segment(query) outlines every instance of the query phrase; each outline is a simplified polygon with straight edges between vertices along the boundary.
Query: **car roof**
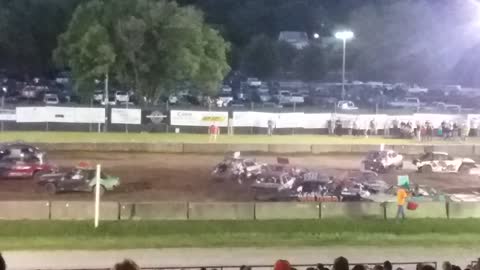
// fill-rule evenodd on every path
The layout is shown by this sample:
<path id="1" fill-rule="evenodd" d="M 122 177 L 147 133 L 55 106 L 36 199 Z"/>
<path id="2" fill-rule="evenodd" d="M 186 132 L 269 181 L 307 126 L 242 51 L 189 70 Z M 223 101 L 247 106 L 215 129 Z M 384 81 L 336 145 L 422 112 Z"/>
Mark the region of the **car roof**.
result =
<path id="1" fill-rule="evenodd" d="M 450 155 L 446 152 L 442 152 L 434 151 L 436 152 L 431 152 L 432 154 L 441 155 Z"/>

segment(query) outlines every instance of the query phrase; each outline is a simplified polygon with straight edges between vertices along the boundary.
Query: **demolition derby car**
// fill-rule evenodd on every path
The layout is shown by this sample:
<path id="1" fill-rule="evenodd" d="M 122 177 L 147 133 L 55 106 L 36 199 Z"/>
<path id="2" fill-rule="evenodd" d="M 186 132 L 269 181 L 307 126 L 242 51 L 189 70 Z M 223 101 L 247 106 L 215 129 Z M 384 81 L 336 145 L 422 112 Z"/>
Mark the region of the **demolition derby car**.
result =
<path id="1" fill-rule="evenodd" d="M 364 170 L 369 170 L 380 173 L 385 173 L 394 169 L 403 169 L 403 156 L 399 154 L 392 150 L 382 150 L 378 151 L 370 151 L 362 162 Z"/>
<path id="2" fill-rule="evenodd" d="M 31 145 L 20 143 L 14 143 L 12 144 L 4 144 L 0 146 L 0 177 L 11 178 L 37 178 L 46 173 L 50 173 L 56 171 L 56 167 L 46 162 L 46 155 L 38 148 Z"/>
<path id="3" fill-rule="evenodd" d="M 61 192 L 95 192 L 96 184 L 96 172 L 94 168 L 89 166 L 78 166 L 66 173 L 55 173 L 42 175 L 37 183 L 39 188 L 50 194 L 55 194 Z M 100 178 L 100 194 L 102 195 L 107 191 L 111 191 L 118 187 L 120 183 L 119 177 L 111 176 L 101 173 Z"/>
<path id="4" fill-rule="evenodd" d="M 255 160 L 242 158 L 240 155 L 240 152 L 235 152 L 231 157 L 227 157 L 214 168 L 211 174 L 211 178 L 216 181 L 235 181 L 241 184 L 245 181 L 248 180 L 254 179 L 261 174 L 262 170 L 262 165 L 257 163 Z"/>
<path id="5" fill-rule="evenodd" d="M 451 156 L 447 153 L 443 152 L 431 152 L 423 154 L 420 158 L 416 159 L 412 162 L 417 168 L 419 172 L 426 173 L 436 172 L 441 173 L 460 173 L 465 174 L 480 175 L 480 170 L 477 166 L 474 160 L 467 158 L 456 158 Z"/>

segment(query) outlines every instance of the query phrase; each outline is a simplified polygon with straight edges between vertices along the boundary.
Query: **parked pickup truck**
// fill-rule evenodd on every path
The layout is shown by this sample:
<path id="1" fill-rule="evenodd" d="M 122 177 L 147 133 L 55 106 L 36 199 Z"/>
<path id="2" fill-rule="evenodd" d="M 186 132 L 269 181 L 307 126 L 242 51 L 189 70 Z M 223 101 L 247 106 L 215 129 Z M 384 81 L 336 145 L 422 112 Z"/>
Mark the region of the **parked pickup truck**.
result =
<path id="1" fill-rule="evenodd" d="M 304 102 L 304 97 L 300 95 L 294 95 L 289 91 L 284 90 L 280 90 L 276 96 L 275 94 L 275 97 L 278 101 L 279 104 L 303 104 Z"/>

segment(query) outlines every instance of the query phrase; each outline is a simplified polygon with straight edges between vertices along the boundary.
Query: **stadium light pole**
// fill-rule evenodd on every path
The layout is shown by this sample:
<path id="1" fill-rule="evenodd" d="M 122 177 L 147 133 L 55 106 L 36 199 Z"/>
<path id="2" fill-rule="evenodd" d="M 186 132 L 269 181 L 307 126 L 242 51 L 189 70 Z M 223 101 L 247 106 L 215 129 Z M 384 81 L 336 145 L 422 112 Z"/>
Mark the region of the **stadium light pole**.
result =
<path id="1" fill-rule="evenodd" d="M 345 97 L 345 75 L 346 55 L 346 44 L 347 40 L 354 38 L 354 33 L 351 31 L 346 30 L 344 31 L 340 31 L 335 33 L 335 38 L 339 39 L 343 41 L 343 50 L 342 69 L 342 101 Z"/>

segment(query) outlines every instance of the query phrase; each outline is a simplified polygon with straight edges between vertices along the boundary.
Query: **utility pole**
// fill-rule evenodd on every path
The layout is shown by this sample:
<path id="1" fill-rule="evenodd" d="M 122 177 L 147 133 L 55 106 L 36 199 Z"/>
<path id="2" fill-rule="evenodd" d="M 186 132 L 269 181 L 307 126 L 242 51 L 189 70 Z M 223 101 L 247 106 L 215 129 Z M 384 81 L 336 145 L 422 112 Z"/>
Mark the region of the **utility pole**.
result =
<path id="1" fill-rule="evenodd" d="M 105 119 L 104 128 L 104 132 L 107 132 L 108 130 L 108 109 L 109 97 L 108 92 L 109 76 L 108 71 L 105 75 L 105 90 L 104 94 L 105 108 Z"/>

